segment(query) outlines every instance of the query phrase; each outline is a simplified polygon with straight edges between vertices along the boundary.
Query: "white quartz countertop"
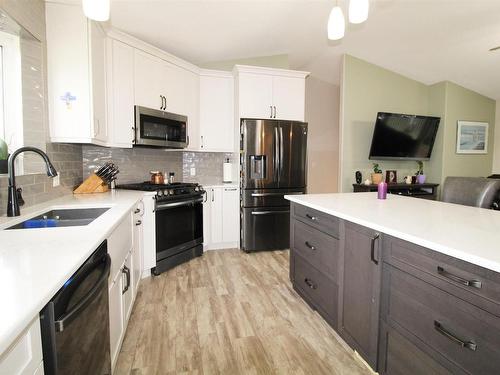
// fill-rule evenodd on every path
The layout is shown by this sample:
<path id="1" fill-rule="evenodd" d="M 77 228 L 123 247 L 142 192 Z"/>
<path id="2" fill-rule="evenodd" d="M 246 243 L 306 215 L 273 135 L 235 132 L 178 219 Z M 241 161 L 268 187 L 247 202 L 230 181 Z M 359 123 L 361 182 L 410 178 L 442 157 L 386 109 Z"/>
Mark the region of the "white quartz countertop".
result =
<path id="1" fill-rule="evenodd" d="M 342 194 L 313 194 L 284 196 L 288 200 L 361 225 L 375 230 L 431 249 L 500 273 L 500 212 L 491 210 L 388 194 L 386 200 L 377 200 L 377 193 L 344 193 Z"/>
<path id="2" fill-rule="evenodd" d="M 108 193 L 77 195 L 69 195 L 26 209 L 21 208 L 22 216 L 15 218 L 0 217 L 0 294 L 2 301 L 0 312 L 0 356 L 12 344 L 44 306 L 102 242 L 146 193 L 139 191 L 117 190 Z M 54 208 L 87 208 L 90 207 L 109 207 L 111 208 L 87 226 L 7 230 L 2 229 Z"/>

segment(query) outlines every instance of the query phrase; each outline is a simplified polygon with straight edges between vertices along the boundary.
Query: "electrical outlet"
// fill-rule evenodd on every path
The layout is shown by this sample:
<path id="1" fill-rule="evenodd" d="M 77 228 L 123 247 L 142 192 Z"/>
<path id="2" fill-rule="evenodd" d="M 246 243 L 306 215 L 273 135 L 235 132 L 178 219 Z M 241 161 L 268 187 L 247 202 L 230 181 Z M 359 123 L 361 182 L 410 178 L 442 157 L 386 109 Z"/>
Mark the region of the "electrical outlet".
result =
<path id="1" fill-rule="evenodd" d="M 58 174 L 57 176 L 53 177 L 52 182 L 53 180 L 53 187 L 56 187 L 60 185 L 60 175 Z"/>
<path id="2" fill-rule="evenodd" d="M 196 176 L 196 171 L 195 167 L 191 167 L 190 170 L 190 176 Z"/>

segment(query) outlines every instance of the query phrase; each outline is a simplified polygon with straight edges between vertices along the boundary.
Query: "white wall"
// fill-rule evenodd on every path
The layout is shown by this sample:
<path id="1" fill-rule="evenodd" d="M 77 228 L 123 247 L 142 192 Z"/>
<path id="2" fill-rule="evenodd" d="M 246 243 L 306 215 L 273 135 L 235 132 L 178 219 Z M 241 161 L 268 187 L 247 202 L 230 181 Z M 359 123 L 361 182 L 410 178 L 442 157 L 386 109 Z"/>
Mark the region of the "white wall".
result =
<path id="1" fill-rule="evenodd" d="M 339 87 L 327 82 L 321 80 L 310 75 L 306 80 L 306 90 L 305 119 L 308 124 L 308 193 L 329 193 L 338 191 L 339 159 Z"/>

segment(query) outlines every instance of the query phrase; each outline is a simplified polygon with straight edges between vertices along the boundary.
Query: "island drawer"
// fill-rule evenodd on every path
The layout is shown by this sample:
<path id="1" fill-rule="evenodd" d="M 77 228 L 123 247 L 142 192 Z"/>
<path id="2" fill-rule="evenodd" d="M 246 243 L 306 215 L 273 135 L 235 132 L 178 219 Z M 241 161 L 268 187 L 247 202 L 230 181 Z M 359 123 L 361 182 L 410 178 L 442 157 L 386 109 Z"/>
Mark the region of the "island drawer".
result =
<path id="1" fill-rule="evenodd" d="M 339 240 L 324 233 L 298 220 L 292 220 L 292 234 L 293 232 L 292 245 L 293 249 L 308 261 L 312 265 L 327 275 L 338 283 L 338 266 Z"/>
<path id="2" fill-rule="evenodd" d="M 402 240 L 390 237 L 384 243 L 384 261 L 424 280 L 450 293 L 468 301 L 500 317 L 500 274 L 472 264 Z"/>
<path id="3" fill-rule="evenodd" d="M 339 219 L 336 217 L 310 208 L 299 204 L 293 204 L 293 215 L 298 219 L 328 234 L 337 238 L 339 237 Z"/>
<path id="4" fill-rule="evenodd" d="M 318 270 L 312 266 L 299 255 L 295 253 L 293 265 L 294 269 L 294 277 L 293 284 L 295 288 L 304 299 L 326 319 L 329 324 L 336 328 L 337 326 L 338 287 L 338 286 Z"/>
<path id="5" fill-rule="evenodd" d="M 436 375 L 466 375 L 466 373 L 445 359 L 438 353 L 427 347 L 420 341 L 418 345 L 413 342 L 405 335 L 394 328 L 381 321 L 380 334 L 380 348 L 379 373 L 382 375 L 427 375 L 431 374 Z M 412 340 L 419 340 L 414 338 Z"/>
<path id="6" fill-rule="evenodd" d="M 468 373 L 475 374 L 496 374 L 500 368 L 500 319 L 485 311 L 394 267 L 386 266 L 384 270 L 384 279 L 382 313 L 382 319 L 389 324 L 400 326 Z"/>

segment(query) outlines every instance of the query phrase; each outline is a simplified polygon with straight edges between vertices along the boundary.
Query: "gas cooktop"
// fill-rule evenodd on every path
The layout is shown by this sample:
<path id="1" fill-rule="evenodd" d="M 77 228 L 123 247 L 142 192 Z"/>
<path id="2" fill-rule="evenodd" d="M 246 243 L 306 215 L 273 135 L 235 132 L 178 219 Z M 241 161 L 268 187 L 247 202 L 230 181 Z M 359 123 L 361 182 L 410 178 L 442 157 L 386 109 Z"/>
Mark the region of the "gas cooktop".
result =
<path id="1" fill-rule="evenodd" d="M 115 186 L 118 189 L 122 189 L 146 191 L 155 191 L 157 200 L 177 199 L 186 197 L 186 198 L 203 194 L 204 190 L 202 186 L 196 183 L 183 183 L 179 182 L 168 184 L 155 184 L 148 181 L 139 183 L 123 184 Z"/>

